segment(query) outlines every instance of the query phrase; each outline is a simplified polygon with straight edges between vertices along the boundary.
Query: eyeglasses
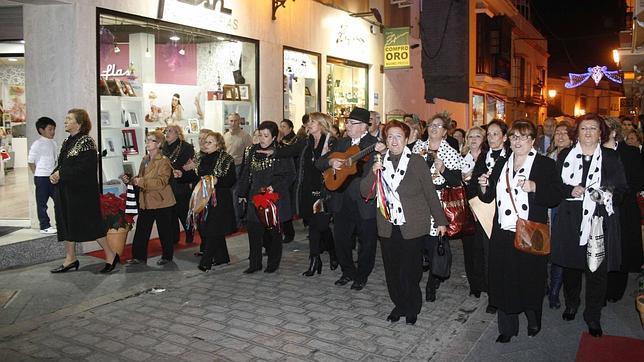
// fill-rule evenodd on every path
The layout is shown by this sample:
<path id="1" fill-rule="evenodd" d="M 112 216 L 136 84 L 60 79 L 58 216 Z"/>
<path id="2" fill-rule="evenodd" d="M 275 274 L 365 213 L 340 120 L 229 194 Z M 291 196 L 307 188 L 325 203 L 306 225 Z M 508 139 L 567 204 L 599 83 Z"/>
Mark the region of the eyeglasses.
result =
<path id="1" fill-rule="evenodd" d="M 514 134 L 509 137 L 511 141 L 516 141 L 520 140 L 521 141 L 525 141 L 529 139 L 530 137 L 529 135 L 525 135 L 521 134 L 520 135 Z"/>
<path id="2" fill-rule="evenodd" d="M 441 128 L 445 127 L 441 124 L 431 124 L 427 126 L 430 128 Z"/>
<path id="3" fill-rule="evenodd" d="M 357 125 L 361 123 L 363 122 L 355 121 L 357 122 L 346 121 L 346 125 Z"/>

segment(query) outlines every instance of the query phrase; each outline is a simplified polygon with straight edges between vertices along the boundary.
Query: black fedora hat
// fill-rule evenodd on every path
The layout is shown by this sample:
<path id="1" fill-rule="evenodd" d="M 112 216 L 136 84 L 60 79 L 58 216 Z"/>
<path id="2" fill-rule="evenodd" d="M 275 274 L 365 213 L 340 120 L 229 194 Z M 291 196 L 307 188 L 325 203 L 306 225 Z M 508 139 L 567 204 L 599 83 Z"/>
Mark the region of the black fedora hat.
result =
<path id="1" fill-rule="evenodd" d="M 370 112 L 364 108 L 356 107 L 351 112 L 348 118 L 349 119 L 351 119 L 365 123 L 368 125 L 371 125 L 370 118 Z"/>

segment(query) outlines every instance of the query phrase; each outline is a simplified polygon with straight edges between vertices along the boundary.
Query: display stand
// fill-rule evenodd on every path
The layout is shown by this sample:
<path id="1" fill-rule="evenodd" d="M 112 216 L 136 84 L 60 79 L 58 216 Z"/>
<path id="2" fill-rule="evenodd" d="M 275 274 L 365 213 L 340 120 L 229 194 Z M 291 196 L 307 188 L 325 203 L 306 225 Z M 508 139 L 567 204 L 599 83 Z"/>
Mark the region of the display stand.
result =
<path id="1" fill-rule="evenodd" d="M 145 128 L 141 126 L 143 119 L 143 98 L 139 97 L 113 96 L 101 96 L 101 107 L 100 118 L 101 138 L 99 142 L 99 149 L 102 159 L 103 192 L 112 192 L 116 194 L 124 191 L 124 186 L 118 179 L 126 170 L 134 175 L 138 174 L 139 166 L 145 153 Z"/>

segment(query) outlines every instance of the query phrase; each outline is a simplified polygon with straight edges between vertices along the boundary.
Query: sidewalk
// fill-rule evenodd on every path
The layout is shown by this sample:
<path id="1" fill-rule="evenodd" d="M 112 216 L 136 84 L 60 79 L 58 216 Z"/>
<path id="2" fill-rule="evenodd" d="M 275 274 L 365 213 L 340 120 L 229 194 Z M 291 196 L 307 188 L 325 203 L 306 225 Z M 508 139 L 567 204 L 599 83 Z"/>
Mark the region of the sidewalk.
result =
<path id="1" fill-rule="evenodd" d="M 580 316 L 573 322 L 561 321 L 561 310 L 551 311 L 545 304 L 542 332 L 535 338 L 527 338 L 525 320 L 521 320 L 520 335 L 505 346 L 494 342 L 497 335 L 496 316 L 484 313 L 487 299 L 485 295 L 478 299 L 469 296 L 463 268 L 462 249 L 459 241 L 452 242 L 454 260 L 451 278 L 439 288 L 436 303 L 425 303 L 415 326 L 384 321 L 392 307 L 387 293 L 381 258 L 377 255 L 376 266 L 365 289 L 359 292 L 332 285 L 341 272 L 328 270 L 328 255 L 323 255 L 323 273 L 309 278 L 300 275 L 308 266 L 308 244 L 301 223 L 296 223 L 296 241 L 284 246 L 284 254 L 279 271 L 274 274 L 257 273 L 250 275 L 241 274 L 247 266 L 247 235 L 240 235 L 228 240 L 232 263 L 205 274 L 196 269 L 197 258 L 192 255 L 196 248 L 178 251 L 174 263 L 158 268 L 155 257 L 148 260 L 149 267 L 122 267 L 112 275 L 97 274 L 103 261 L 88 256 L 80 257 L 81 269 L 77 272 L 55 275 L 48 272 L 61 261 L 0 272 L 0 291 L 19 290 L 18 294 L 0 312 L 0 353 L 4 361 L 27 361 L 44 359 L 105 361 L 126 360 L 176 361 L 251 360 L 380 360 L 497 361 L 501 360 L 542 361 L 574 361 L 579 340 L 586 327 Z M 635 280 L 631 277 L 626 297 L 617 304 L 610 304 L 604 309 L 602 323 L 605 334 L 644 339 L 638 316 L 633 304 Z"/>

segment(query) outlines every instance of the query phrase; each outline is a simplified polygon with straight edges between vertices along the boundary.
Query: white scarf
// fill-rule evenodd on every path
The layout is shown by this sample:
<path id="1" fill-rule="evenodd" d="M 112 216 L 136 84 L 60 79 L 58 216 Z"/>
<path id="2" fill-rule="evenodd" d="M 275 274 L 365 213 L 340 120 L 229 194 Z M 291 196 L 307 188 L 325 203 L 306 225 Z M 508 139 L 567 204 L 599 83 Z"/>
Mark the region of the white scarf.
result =
<path id="1" fill-rule="evenodd" d="M 395 169 L 392 163 L 389 150 L 385 153 L 382 170 L 382 176 L 383 188 L 385 192 L 385 197 L 387 201 L 390 214 L 390 222 L 395 225 L 403 225 L 406 221 L 399 195 L 397 190 L 406 173 L 409 160 L 412 153 L 407 147 L 404 147 L 403 152 L 400 157 L 397 168 Z"/>
<path id="2" fill-rule="evenodd" d="M 492 154 L 493 150 L 491 149 L 490 148 L 486 154 L 485 164 L 488 169 L 488 172 L 492 170 L 493 169 L 496 162 L 497 161 L 492 158 Z M 505 157 L 506 155 L 506 151 L 505 147 L 503 147 L 499 156 L 499 158 L 501 157 Z"/>
<path id="3" fill-rule="evenodd" d="M 520 180 L 528 181 L 530 174 L 537 152 L 533 147 L 528 154 L 524 162 L 514 176 L 513 174 L 513 167 L 515 154 L 512 153 L 503 168 L 496 186 L 496 196 L 498 221 L 501 227 L 501 229 L 514 232 L 516 231 L 516 226 L 517 218 L 528 220 L 529 210 L 529 206 L 528 193 L 522 190 L 522 183 L 520 186 Z M 507 190 L 510 190 L 516 207 L 516 213 L 509 195 Z M 510 185 L 507 184 L 506 173 L 508 173 Z"/>
<path id="4" fill-rule="evenodd" d="M 586 191 L 582 197 L 576 198 L 571 197 L 566 200 L 581 200 L 583 209 L 579 243 L 580 247 L 587 244 L 591 229 L 592 219 L 596 207 L 596 203 L 590 199 L 589 188 L 599 189 L 601 182 L 601 176 L 602 156 L 600 144 L 597 146 L 593 153 L 588 174 L 585 181 L 585 185 Z M 583 166 L 583 154 L 580 143 L 577 143 L 568 154 L 565 158 L 561 173 L 561 177 L 564 183 L 571 186 L 577 186 L 582 184 Z"/>
<path id="5" fill-rule="evenodd" d="M 464 177 L 469 174 L 471 173 L 475 166 L 476 160 L 475 161 L 472 154 L 468 152 L 463 158 L 463 166 L 462 170 L 461 170 Z"/>
<path id="6" fill-rule="evenodd" d="M 461 170 L 463 167 L 463 159 L 461 155 L 443 139 L 440 143 L 437 153 L 437 158 L 441 159 L 448 170 Z M 414 146 L 412 152 L 423 155 L 423 159 L 427 160 L 427 155 L 429 151 L 429 140 L 425 141 L 418 141 Z M 436 185 L 443 185 L 446 181 L 440 173 L 435 168 L 433 163 L 430 169 L 432 175 L 433 183 Z"/>

